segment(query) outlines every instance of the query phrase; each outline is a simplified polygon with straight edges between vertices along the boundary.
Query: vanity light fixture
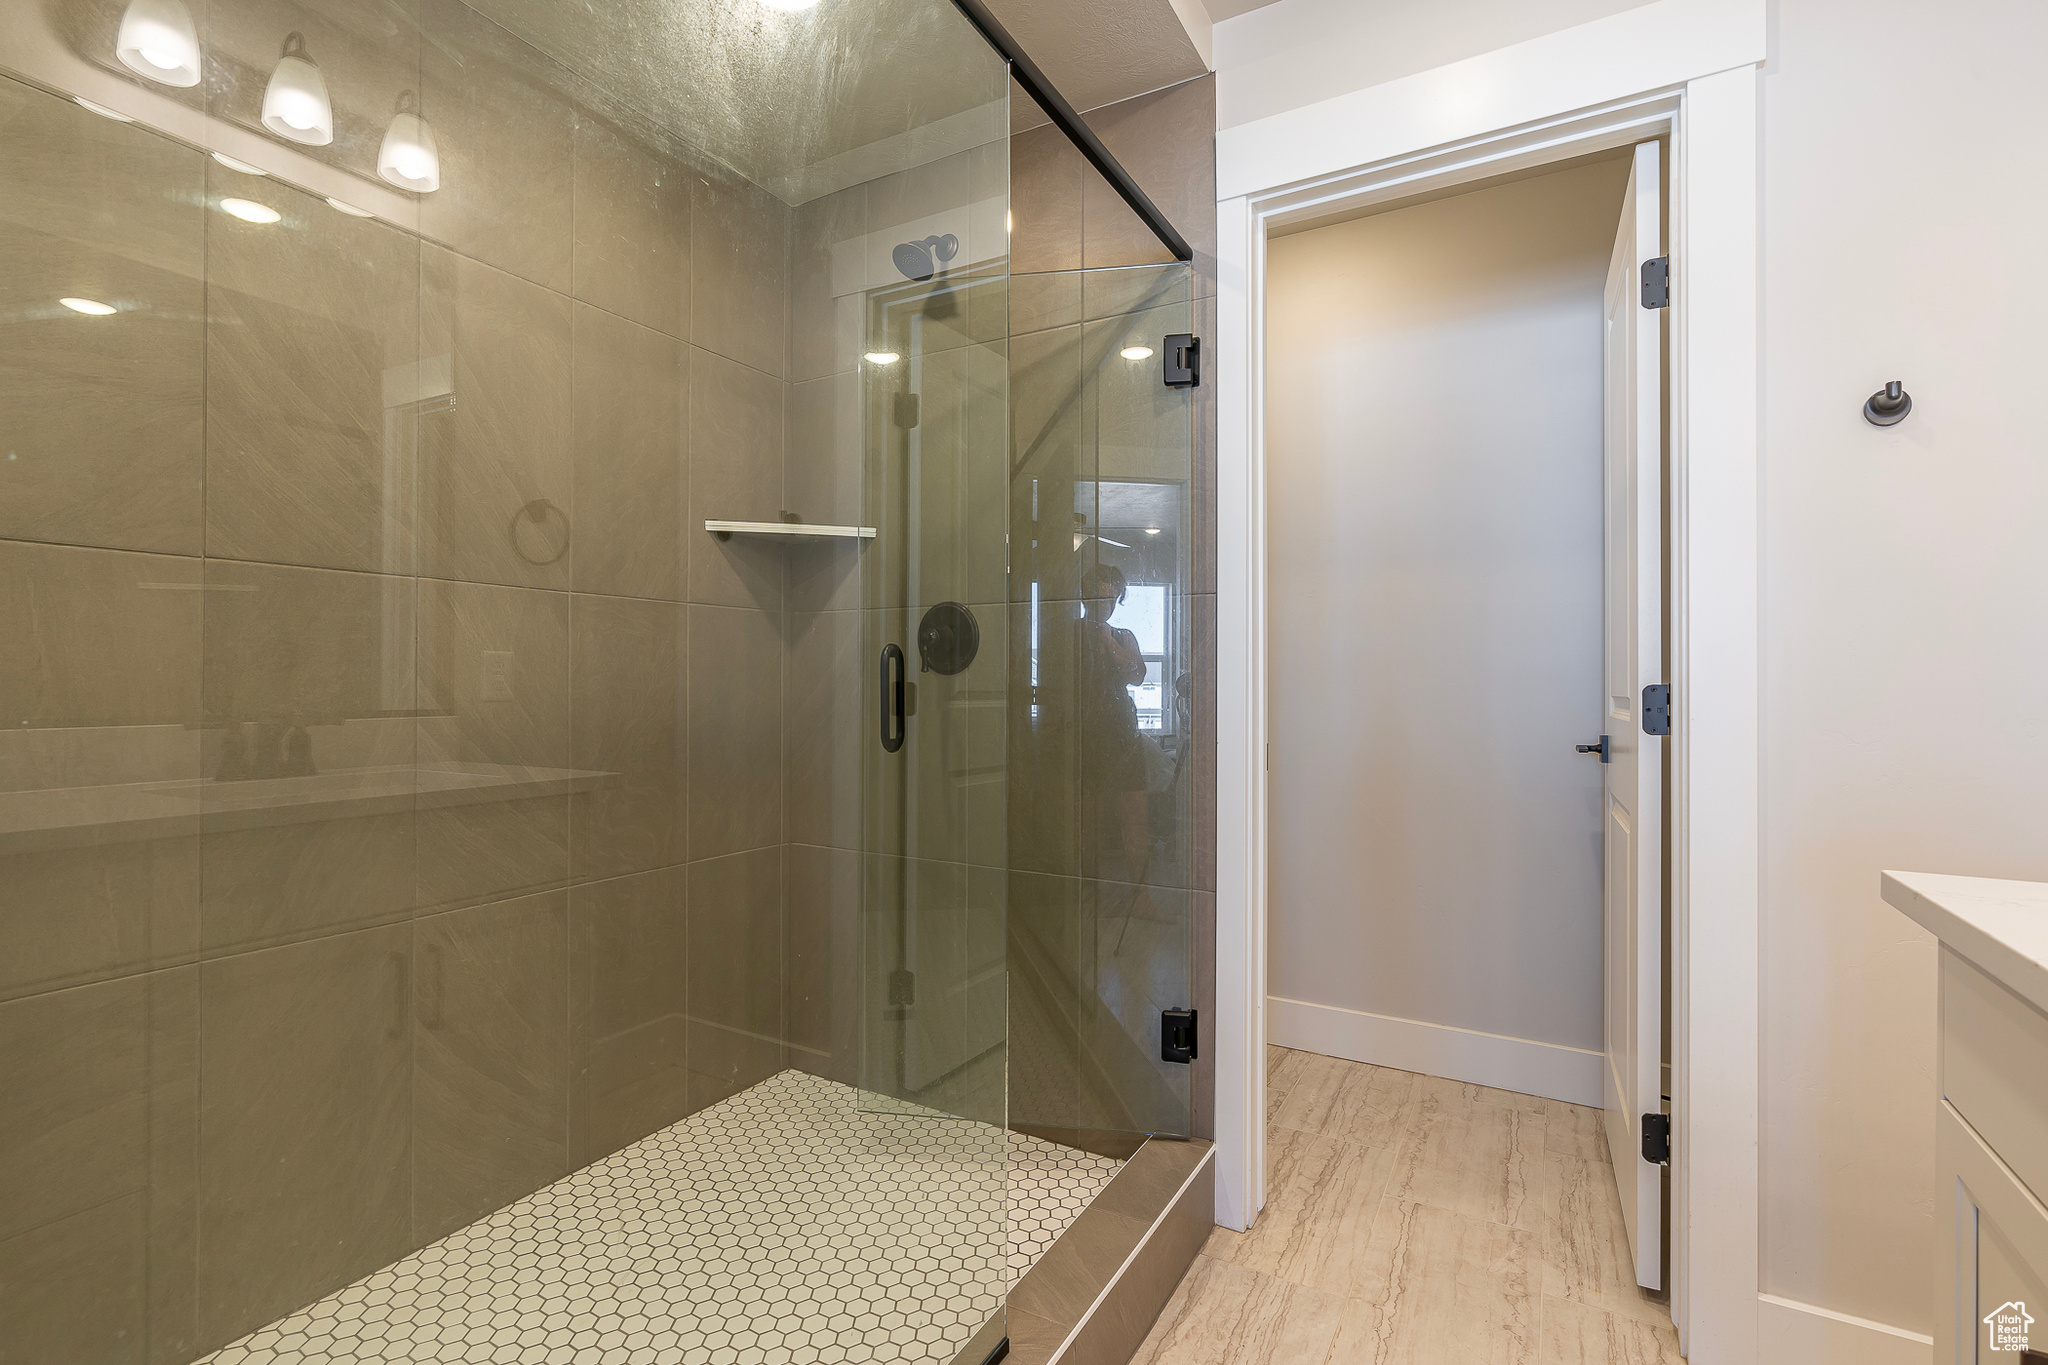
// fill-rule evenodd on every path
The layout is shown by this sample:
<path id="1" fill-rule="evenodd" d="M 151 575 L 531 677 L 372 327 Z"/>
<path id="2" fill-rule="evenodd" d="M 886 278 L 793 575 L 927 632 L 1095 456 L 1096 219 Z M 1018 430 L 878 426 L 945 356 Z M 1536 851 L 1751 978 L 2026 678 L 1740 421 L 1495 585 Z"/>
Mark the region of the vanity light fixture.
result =
<path id="1" fill-rule="evenodd" d="M 155 82 L 181 88 L 197 85 L 200 80 L 200 49 L 192 16 L 182 0 L 130 0 L 117 30 L 116 55 L 121 62 L 139 75 Z"/>
<path id="2" fill-rule="evenodd" d="M 370 211 L 362 209 L 332 197 L 328 197 L 325 201 L 330 207 L 346 215 L 363 218 L 368 218 L 376 216 Z"/>
<path id="3" fill-rule="evenodd" d="M 333 110 L 322 73 L 308 55 L 302 33 L 292 32 L 286 37 L 279 60 L 266 87 L 261 108 L 261 122 L 268 131 L 289 140 L 307 145 L 324 146 L 333 142 Z"/>
<path id="4" fill-rule="evenodd" d="M 229 169 L 240 173 L 258 177 L 267 176 L 267 172 L 256 166 L 217 151 L 211 154 L 216 162 Z"/>
<path id="5" fill-rule="evenodd" d="M 1150 358 L 1154 353 L 1152 348 L 1141 345 L 1131 345 L 1122 349 L 1119 353 L 1123 359 L 1135 362 Z"/>
<path id="6" fill-rule="evenodd" d="M 220 208 L 237 219 L 254 224 L 273 224 L 281 221 L 282 213 L 266 205 L 253 201 L 237 198 L 225 198 L 220 201 Z"/>
<path id="7" fill-rule="evenodd" d="M 873 351 L 865 354 L 864 359 L 873 365 L 884 366 L 894 364 L 900 359 L 900 354 L 892 351 Z"/>
<path id="8" fill-rule="evenodd" d="M 1149 527 L 1145 529 L 1145 534 L 1149 536 L 1156 536 L 1161 534 L 1161 528 L 1155 527 Z"/>
<path id="9" fill-rule="evenodd" d="M 439 188 L 439 163 L 437 146 L 431 129 L 419 114 L 415 93 L 408 89 L 399 96 L 393 117 L 379 148 L 377 167 L 380 177 L 395 186 L 418 193 L 433 192 Z"/>
<path id="10" fill-rule="evenodd" d="M 66 297 L 58 299 L 61 305 L 77 313 L 89 316 L 103 316 L 113 314 L 119 310 L 113 306 L 99 301 L 77 297 Z"/>
<path id="11" fill-rule="evenodd" d="M 74 102 L 84 109 L 117 122 L 130 123 L 135 121 L 132 117 L 79 96 L 74 96 Z"/>

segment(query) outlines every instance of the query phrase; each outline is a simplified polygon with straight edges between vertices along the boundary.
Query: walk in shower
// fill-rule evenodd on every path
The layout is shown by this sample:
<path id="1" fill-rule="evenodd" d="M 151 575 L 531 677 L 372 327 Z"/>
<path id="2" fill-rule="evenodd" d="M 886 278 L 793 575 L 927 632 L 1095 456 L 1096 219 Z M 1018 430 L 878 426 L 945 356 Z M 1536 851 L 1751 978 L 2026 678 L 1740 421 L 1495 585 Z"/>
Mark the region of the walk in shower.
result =
<path id="1" fill-rule="evenodd" d="M 949 0 L 0 0 L 0 1363 L 982 1360 L 1003 1333 L 1005 1296 L 1147 1137 L 1189 1136 L 1191 825 L 1189 388 L 1198 359 L 1187 265 L 1011 273 L 1011 63 Z"/>

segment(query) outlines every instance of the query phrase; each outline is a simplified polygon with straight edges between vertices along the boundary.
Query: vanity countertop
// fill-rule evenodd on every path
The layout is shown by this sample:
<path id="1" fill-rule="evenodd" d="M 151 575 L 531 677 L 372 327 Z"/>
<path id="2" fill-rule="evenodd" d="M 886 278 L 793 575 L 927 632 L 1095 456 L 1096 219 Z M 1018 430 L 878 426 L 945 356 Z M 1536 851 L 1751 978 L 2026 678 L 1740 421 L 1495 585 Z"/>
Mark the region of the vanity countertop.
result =
<path id="1" fill-rule="evenodd" d="M 2048 1013 L 2048 883 L 1888 870 L 1881 875 L 1884 899 L 2042 1012 Z"/>

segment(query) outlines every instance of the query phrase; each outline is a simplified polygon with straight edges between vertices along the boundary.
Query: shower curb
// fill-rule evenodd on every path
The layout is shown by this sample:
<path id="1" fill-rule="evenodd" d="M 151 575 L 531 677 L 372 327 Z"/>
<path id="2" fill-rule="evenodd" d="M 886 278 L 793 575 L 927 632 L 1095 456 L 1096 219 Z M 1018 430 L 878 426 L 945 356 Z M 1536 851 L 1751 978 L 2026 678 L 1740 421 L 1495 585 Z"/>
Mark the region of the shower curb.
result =
<path id="1" fill-rule="evenodd" d="M 1214 1145 L 1208 1141 L 1150 1138 L 1010 1292 L 1005 1313 L 991 1320 L 955 1358 L 954 1365 L 981 1365 L 1007 1334 L 1010 1348 L 1003 1365 L 1127 1365 L 1207 1240 L 1214 1222 Z"/>

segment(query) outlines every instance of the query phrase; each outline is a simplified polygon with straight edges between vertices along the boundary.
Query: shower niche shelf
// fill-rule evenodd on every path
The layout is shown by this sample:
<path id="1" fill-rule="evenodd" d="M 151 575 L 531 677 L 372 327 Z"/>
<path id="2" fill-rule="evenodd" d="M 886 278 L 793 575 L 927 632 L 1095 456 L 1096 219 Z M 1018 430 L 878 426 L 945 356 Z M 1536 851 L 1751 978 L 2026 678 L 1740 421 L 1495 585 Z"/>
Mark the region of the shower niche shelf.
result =
<path id="1" fill-rule="evenodd" d="M 706 520 L 704 528 L 724 541 L 736 535 L 798 540 L 839 539 L 866 540 L 875 538 L 877 531 L 873 526 L 811 524 L 798 522 L 775 522 L 720 520 Z"/>

